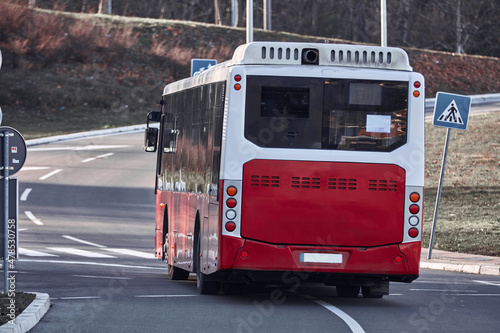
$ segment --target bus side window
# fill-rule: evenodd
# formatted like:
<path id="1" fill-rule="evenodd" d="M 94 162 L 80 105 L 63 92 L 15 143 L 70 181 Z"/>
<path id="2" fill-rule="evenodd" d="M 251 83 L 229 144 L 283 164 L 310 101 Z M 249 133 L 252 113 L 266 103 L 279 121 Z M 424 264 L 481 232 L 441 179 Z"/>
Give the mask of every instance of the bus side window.
<path id="1" fill-rule="evenodd" d="M 179 130 L 175 128 L 176 123 L 174 114 L 170 113 L 166 113 L 164 120 L 163 151 L 166 153 L 176 153 L 177 149 L 177 141 Z"/>

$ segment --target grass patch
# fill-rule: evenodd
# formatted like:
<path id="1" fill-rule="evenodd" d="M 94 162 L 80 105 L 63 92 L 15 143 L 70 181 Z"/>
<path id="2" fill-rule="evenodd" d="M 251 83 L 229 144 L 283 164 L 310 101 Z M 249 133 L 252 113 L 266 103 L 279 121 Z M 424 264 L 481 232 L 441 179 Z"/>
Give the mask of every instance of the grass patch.
<path id="1" fill-rule="evenodd" d="M 434 247 L 438 249 L 476 254 L 500 256 L 500 138 L 497 133 L 500 126 L 500 112 L 470 116 L 469 127 L 467 131 L 451 130 L 450 141 L 438 217 L 436 227 Z M 435 127 L 430 123 L 426 123 L 426 184 L 424 207 L 424 223 L 423 242 L 424 246 L 428 246 L 432 225 L 444 145 L 446 129 Z"/>

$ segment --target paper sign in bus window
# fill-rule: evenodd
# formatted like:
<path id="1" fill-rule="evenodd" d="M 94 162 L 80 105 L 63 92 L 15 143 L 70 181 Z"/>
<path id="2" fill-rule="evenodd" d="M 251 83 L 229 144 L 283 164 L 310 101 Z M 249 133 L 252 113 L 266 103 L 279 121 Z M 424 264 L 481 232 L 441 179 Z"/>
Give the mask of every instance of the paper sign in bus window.
<path id="1" fill-rule="evenodd" d="M 390 130 L 391 124 L 391 116 L 385 115 L 367 115 L 366 126 L 366 131 L 368 132 L 381 133 L 390 133 L 391 129 Z"/>

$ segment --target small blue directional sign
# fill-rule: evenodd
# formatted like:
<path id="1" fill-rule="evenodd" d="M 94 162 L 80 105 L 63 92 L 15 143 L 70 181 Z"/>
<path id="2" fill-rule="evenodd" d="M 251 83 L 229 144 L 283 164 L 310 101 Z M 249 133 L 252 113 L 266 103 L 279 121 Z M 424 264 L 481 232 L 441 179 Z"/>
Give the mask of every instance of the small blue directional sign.
<path id="1" fill-rule="evenodd" d="M 433 120 L 433 125 L 443 127 L 466 130 L 467 128 L 471 102 L 471 97 L 460 95 L 441 92 L 438 92 L 436 98 Z"/>
<path id="2" fill-rule="evenodd" d="M 199 74 L 205 70 L 217 64 L 217 60 L 213 59 L 192 59 L 191 62 L 191 76 L 194 76 Z"/>

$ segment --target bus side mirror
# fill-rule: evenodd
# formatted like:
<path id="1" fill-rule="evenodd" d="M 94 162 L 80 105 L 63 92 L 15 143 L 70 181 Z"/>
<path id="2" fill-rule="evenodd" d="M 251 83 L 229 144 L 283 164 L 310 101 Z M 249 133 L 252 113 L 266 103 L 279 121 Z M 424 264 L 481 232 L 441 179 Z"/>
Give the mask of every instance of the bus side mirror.
<path id="1" fill-rule="evenodd" d="M 144 150 L 147 152 L 156 152 L 157 150 L 158 132 L 158 128 L 149 128 L 149 127 L 145 129 L 145 139 Z"/>

